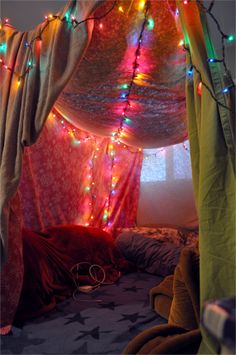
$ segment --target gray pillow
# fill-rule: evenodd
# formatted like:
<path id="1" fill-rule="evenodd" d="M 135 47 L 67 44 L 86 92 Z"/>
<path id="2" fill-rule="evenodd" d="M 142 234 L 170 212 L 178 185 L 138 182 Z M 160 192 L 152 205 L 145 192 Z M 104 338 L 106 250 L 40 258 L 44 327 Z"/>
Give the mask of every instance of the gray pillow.
<path id="1" fill-rule="evenodd" d="M 177 246 L 172 243 L 158 240 L 151 238 L 145 237 L 139 234 L 131 232 L 124 232 L 119 235 L 116 239 L 116 245 L 120 250 L 127 260 L 135 264 L 137 267 L 150 273 L 160 275 L 165 277 L 166 276 L 174 273 L 174 270 L 179 260 L 180 254 L 184 246 Z"/>

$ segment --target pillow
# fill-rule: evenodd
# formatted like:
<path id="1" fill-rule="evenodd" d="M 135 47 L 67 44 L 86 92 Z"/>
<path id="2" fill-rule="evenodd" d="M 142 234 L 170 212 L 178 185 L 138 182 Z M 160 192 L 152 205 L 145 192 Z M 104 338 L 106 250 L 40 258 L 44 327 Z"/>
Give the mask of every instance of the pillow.
<path id="1" fill-rule="evenodd" d="M 16 316 L 17 321 L 25 320 L 42 314 L 54 308 L 57 302 L 61 301 L 72 295 L 75 289 L 75 285 L 70 271 L 73 266 L 80 262 L 87 262 L 102 266 L 106 273 L 106 282 L 115 282 L 120 276 L 118 270 L 123 271 L 129 270 L 129 265 L 115 245 L 113 237 L 104 231 L 97 228 L 87 227 L 75 225 L 61 225 L 46 229 L 41 234 L 24 229 L 22 233 L 23 243 L 24 279 L 19 305 Z M 77 281 L 81 284 L 91 284 L 92 280 L 86 275 Z"/>
<path id="2" fill-rule="evenodd" d="M 144 237 L 143 235 L 132 232 L 124 232 L 119 235 L 116 240 L 116 244 L 120 251 L 122 252 L 126 259 L 135 264 L 139 268 L 145 271 L 150 273 L 155 274 L 162 276 L 166 276 L 174 273 L 174 270 L 178 262 L 180 255 L 180 253 L 184 246 L 177 246 L 172 243 L 162 241 L 151 238 Z"/>
<path id="3" fill-rule="evenodd" d="M 190 246 L 195 246 L 197 242 L 198 238 L 198 231 L 194 230 L 189 230 L 181 228 L 167 227 L 162 226 L 162 227 L 155 228 L 143 227 L 138 227 L 126 228 L 118 229 L 118 232 L 122 233 L 125 232 L 129 232 L 142 235 L 143 236 L 151 238 L 158 240 L 172 243 L 178 246 L 182 245 L 183 246 L 189 245 Z"/>

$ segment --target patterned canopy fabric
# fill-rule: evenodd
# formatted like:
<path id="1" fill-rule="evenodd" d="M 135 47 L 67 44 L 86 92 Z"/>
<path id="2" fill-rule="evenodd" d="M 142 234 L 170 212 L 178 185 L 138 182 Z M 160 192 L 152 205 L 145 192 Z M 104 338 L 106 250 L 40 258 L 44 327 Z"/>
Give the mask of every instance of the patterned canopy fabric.
<path id="1" fill-rule="evenodd" d="M 165 146 L 183 141 L 187 137 L 185 99 L 185 54 L 183 47 L 179 44 L 183 36 L 180 29 L 175 1 L 162 1 L 150 0 L 150 7 L 147 17 L 147 24 L 144 29 L 138 61 L 139 65 L 128 98 L 130 105 L 126 113 L 129 122 L 124 124 L 121 141 L 129 145 L 148 148 Z M 102 136 L 110 136 L 119 129 L 123 110 L 126 104 L 128 89 L 134 72 L 133 65 L 145 16 L 141 1 L 134 0 L 132 1 L 121 1 L 106 17 L 94 21 L 94 27 L 91 39 L 86 52 L 76 72 L 63 91 L 56 103 L 56 107 L 65 118 L 80 128 Z M 97 8 L 94 16 L 98 18 L 107 13 L 112 5 L 112 1 L 107 1 Z"/>

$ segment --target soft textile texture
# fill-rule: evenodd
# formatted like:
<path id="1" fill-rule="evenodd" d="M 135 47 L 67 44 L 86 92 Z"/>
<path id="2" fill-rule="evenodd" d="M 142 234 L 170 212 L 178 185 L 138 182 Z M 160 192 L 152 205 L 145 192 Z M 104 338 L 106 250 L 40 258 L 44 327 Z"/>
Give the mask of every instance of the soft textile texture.
<path id="1" fill-rule="evenodd" d="M 197 249 L 189 248 L 187 247 L 183 249 L 180 258 L 180 260 L 175 270 L 173 284 L 173 300 L 171 305 L 169 317 L 168 322 L 169 324 L 179 326 L 185 329 L 189 330 L 198 328 L 199 324 L 200 305 L 199 272 L 199 255 Z"/>
<path id="2" fill-rule="evenodd" d="M 132 123 L 124 125 L 124 134 L 121 138 L 121 142 L 138 147 L 160 147 L 180 142 L 186 138 L 187 134 L 185 104 L 185 53 L 178 44 L 183 36 L 175 15 L 176 5 L 173 1 L 162 1 L 150 0 L 151 7 L 149 15 L 156 22 L 152 31 L 146 25 L 141 44 L 138 73 L 133 83 L 129 99 L 131 105 L 126 112 Z M 72 121 L 81 128 L 96 134 L 111 137 L 112 132 L 117 130 L 120 126 L 120 121 L 125 102 L 121 95 L 129 91 L 120 88 L 122 84 L 129 84 L 132 77 L 133 65 L 138 44 L 138 40 L 144 20 L 144 9 L 140 9 L 140 0 L 126 0 L 118 3 L 123 9 L 123 13 L 116 7 L 102 21 L 103 28 L 100 28 L 100 21 L 95 22 L 92 38 L 86 54 L 79 68 L 60 96 L 56 103 L 56 107 L 68 120 Z M 98 17 L 110 9 L 113 3 L 106 0 L 94 15 Z"/>
<path id="3" fill-rule="evenodd" d="M 195 246 L 198 241 L 198 231 L 194 230 L 189 230 L 181 228 L 175 227 L 161 226 L 157 228 L 144 227 L 140 227 L 124 228 L 120 229 L 118 228 L 117 232 L 121 232 L 138 234 L 144 237 L 151 238 L 155 239 L 160 241 L 173 243 L 177 246 Z"/>
<path id="4" fill-rule="evenodd" d="M 168 320 L 172 301 L 173 297 L 173 281 L 174 277 L 173 275 L 169 275 L 158 285 L 153 288 L 149 291 L 151 304 L 152 308 L 160 315 L 164 318 Z"/>
<path id="5" fill-rule="evenodd" d="M 168 325 L 153 327 L 142 332 L 131 341 L 124 350 L 123 354 L 196 354 L 200 345 L 201 337 L 200 329 L 198 329 L 199 325 L 200 304 L 199 300 L 200 296 L 199 285 L 199 254 L 196 248 L 185 247 L 181 253 L 180 260 L 175 270 L 173 285 L 173 300 L 168 321 Z M 172 291 L 167 288 L 172 288 L 172 281 L 168 276 L 168 282 L 164 283 L 164 292 L 170 295 Z"/>
<path id="6" fill-rule="evenodd" d="M 187 104 L 187 111 L 193 175 L 193 180 L 199 219 L 200 276 L 201 306 L 209 299 L 218 299 L 235 295 L 235 257 L 236 253 L 235 232 L 235 122 L 235 99 L 233 95 L 223 95 L 223 88 L 229 84 L 224 79 L 221 63 L 208 63 L 207 58 L 215 58 L 216 56 L 208 31 L 205 12 L 200 10 L 196 1 L 189 2 L 187 7 L 179 0 L 180 17 L 186 42 L 189 46 L 191 57 L 187 52 L 187 66 L 195 65 L 201 73 L 201 77 L 194 69 L 193 79 L 187 78 L 186 86 Z M 211 353 L 216 354 L 217 348 L 204 331 L 204 342 L 200 350 L 201 354 Z M 213 93 L 222 104 L 229 107 L 231 111 L 217 104 L 213 99 L 209 91 L 203 85 L 201 97 L 197 92 L 197 87 L 200 81 L 204 81 Z"/>
<path id="7" fill-rule="evenodd" d="M 9 255 L 6 264 L 5 264 L 1 273 L 0 284 L 1 295 L 0 300 L 1 329 L 1 334 L 5 334 L 10 332 L 16 309 L 20 296 L 23 280 L 24 267 L 23 266 L 22 246 L 21 225 L 21 207 L 20 200 L 18 192 L 10 201 L 9 232 Z"/>
<path id="8" fill-rule="evenodd" d="M 36 40 L 32 46 L 33 60 L 33 69 L 22 80 L 19 88 L 17 84 L 18 77 L 0 65 L 0 93 L 1 99 L 0 114 L 0 213 L 1 263 L 5 263 L 8 252 L 8 233 L 12 233 L 14 228 L 18 231 L 9 237 L 17 246 L 17 250 L 22 250 L 20 232 L 21 228 L 20 213 L 17 217 L 10 215 L 13 213 L 10 202 L 16 191 L 20 179 L 23 147 L 34 143 L 41 131 L 43 125 L 56 99 L 79 63 L 88 44 L 93 27 L 93 21 L 85 22 L 79 26 L 79 30 L 72 31 L 68 29 L 67 24 L 58 20 L 51 22 L 42 36 L 41 44 Z M 29 59 L 30 51 L 25 49 L 25 43 L 30 41 L 38 35 L 43 24 L 39 25 L 36 29 L 25 33 L 18 32 L 6 23 L 0 32 L 1 42 L 6 43 L 7 49 L 5 54 L 1 53 L 1 58 L 14 70 L 20 74 L 24 74 Z M 4 273 L 19 275 L 16 282 L 10 284 L 16 294 L 13 298 L 9 296 L 9 285 L 1 288 L 1 308 L 12 311 L 1 313 L 1 327 L 11 324 L 17 305 L 22 282 L 23 270 L 22 260 L 19 252 L 14 260 L 11 256 L 1 275 L 1 283 L 6 284 L 6 280 L 10 281 L 14 279 Z M 71 10 L 78 20 L 88 18 L 96 8 L 101 2 L 97 0 L 77 1 L 71 0 L 60 14 L 64 16 L 66 12 Z M 10 226 L 8 231 L 8 225 L 13 219 L 18 222 L 12 227 Z M 11 255 L 16 252 L 12 250 Z M 12 247 L 12 242 L 9 247 Z"/>
<path id="9" fill-rule="evenodd" d="M 139 183 L 142 160 L 142 152 L 119 145 L 114 146 L 115 160 L 113 168 L 109 139 L 96 137 L 81 131 L 77 131 L 77 140 L 81 136 L 81 143 L 77 145 L 73 143 L 73 139 L 64 130 L 59 119 L 50 115 L 38 140 L 32 147 L 26 148 L 23 160 L 23 168 L 21 181 L 19 189 L 22 206 L 24 227 L 38 231 L 51 225 L 67 223 L 84 224 L 88 223 L 92 226 L 106 229 L 111 232 L 115 227 L 134 226 L 136 216 L 139 192 Z M 109 220 L 103 219 L 104 211 L 109 198 Z M 92 180 L 94 184 L 90 191 L 86 191 L 86 186 L 91 185 Z M 110 188 L 112 183 L 116 184 L 114 188 Z M 96 151 L 96 159 L 92 159 Z M 67 128 L 72 130 L 73 126 Z M 113 189 L 114 193 L 110 194 Z"/>
<path id="10" fill-rule="evenodd" d="M 179 327 L 167 325 L 160 325 L 146 330 L 141 333 L 132 340 L 125 348 L 122 353 L 124 355 L 138 354 L 142 355 L 153 354 L 181 354 L 179 355 L 188 354 L 196 354 L 201 340 L 201 335 L 200 330 L 187 331 Z"/>
<path id="11" fill-rule="evenodd" d="M 89 42 L 93 28 L 93 21 L 84 22 L 77 30 L 71 30 L 64 21 L 57 20 L 51 22 L 41 36 L 42 42 L 34 41 L 32 46 L 33 60 L 33 69 L 23 78 L 20 86 L 16 85 L 19 77 L 0 65 L 0 73 L 2 79 L 0 83 L 1 105 L 0 109 L 1 117 L 0 121 L 1 127 L 1 163 L 0 176 L 1 186 L 0 195 L 1 243 L 2 263 L 5 259 L 7 254 L 7 231 L 9 207 L 8 202 L 16 191 L 20 178 L 23 147 L 33 144 L 39 135 L 46 119 L 56 99 L 79 63 Z M 1 55 L 3 61 L 21 75 L 25 72 L 29 58 L 30 50 L 26 50 L 25 43 L 30 41 L 37 36 L 45 24 L 43 23 L 30 32 L 18 32 L 6 23 L 0 32 L 1 42 L 6 43 L 7 49 L 6 53 Z M 68 10 L 77 18 L 83 20 L 91 14 L 101 2 L 97 0 L 79 1 L 71 0 L 60 14 L 63 18 Z"/>
<path id="12" fill-rule="evenodd" d="M 120 275 L 119 271 L 125 271 L 129 270 L 129 264 L 124 258 L 115 246 L 114 241 L 111 235 L 99 229 L 73 225 L 62 225 L 49 228 L 40 233 L 36 233 L 28 230 L 23 230 L 23 248 L 24 270 L 24 282 L 19 305 L 16 316 L 16 320 L 24 320 L 32 317 L 41 315 L 54 307 L 56 303 L 64 299 L 72 294 L 76 287 L 72 277 L 71 268 L 76 264 L 82 262 L 87 262 L 91 264 L 97 264 L 103 267 L 106 274 L 105 282 L 114 282 L 118 279 Z M 94 284 L 93 280 L 86 275 L 81 273 L 77 280 L 80 285 L 84 284 Z"/>
<path id="13" fill-rule="evenodd" d="M 124 232 L 118 236 L 116 240 L 116 244 L 126 258 L 130 261 L 134 263 L 137 267 L 150 273 L 165 276 L 172 274 L 178 262 L 181 251 L 184 246 L 177 246 L 172 243 L 160 241 L 152 238 L 148 238 L 139 234 L 131 232 Z"/>

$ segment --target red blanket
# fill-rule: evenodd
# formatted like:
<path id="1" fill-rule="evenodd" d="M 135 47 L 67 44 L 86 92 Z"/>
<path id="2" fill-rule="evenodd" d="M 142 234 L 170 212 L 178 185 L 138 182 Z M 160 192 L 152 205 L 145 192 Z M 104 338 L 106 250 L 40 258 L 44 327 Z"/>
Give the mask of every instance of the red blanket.
<path id="1" fill-rule="evenodd" d="M 124 271 L 128 271 L 129 267 L 128 263 L 115 246 L 113 237 L 100 229 L 75 225 L 62 225 L 49 228 L 42 233 L 37 233 L 27 230 L 23 230 L 24 281 L 20 300 L 16 316 L 16 321 L 22 321 L 42 314 L 54 308 L 57 302 L 61 301 L 70 296 L 75 289 L 75 285 L 70 271 L 73 266 L 80 262 L 88 262 L 92 264 L 97 264 L 103 267 L 106 273 L 106 282 L 115 282 L 119 277 L 117 270 Z M 92 284 L 92 279 L 84 275 L 79 282 Z"/>

